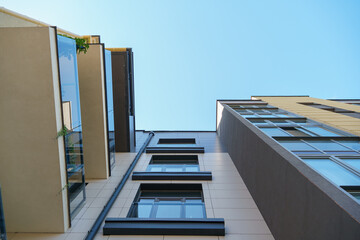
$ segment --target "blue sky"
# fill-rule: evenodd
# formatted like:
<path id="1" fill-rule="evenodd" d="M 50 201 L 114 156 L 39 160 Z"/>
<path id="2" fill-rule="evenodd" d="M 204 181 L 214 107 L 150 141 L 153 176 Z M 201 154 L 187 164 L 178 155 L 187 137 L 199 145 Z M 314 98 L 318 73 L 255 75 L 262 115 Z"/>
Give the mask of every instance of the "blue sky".
<path id="1" fill-rule="evenodd" d="M 81 35 L 99 34 L 106 47 L 132 47 L 135 55 L 136 129 L 157 130 L 215 130 L 215 99 L 240 99 L 249 98 L 253 95 L 308 95 L 321 98 L 360 98 L 360 1 L 320 1 L 316 0 L 304 1 L 232 1 L 190 0 L 138 1 L 85 1 L 81 0 L 45 1 L 0 0 L 0 5 L 12 10 Z"/>

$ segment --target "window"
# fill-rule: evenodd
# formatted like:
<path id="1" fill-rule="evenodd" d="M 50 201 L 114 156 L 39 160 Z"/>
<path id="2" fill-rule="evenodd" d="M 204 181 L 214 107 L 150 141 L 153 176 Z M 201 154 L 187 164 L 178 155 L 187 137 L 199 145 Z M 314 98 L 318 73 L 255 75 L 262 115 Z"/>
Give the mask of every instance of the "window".
<path id="1" fill-rule="evenodd" d="M 351 149 L 349 149 L 344 146 L 340 145 L 340 144 L 330 140 L 308 140 L 310 141 L 306 141 L 313 146 L 314 146 L 319 149 L 325 151 L 348 151 Z"/>
<path id="2" fill-rule="evenodd" d="M 109 218 L 105 220 L 105 224 L 103 230 L 103 235 L 202 235 L 225 236 L 225 224 L 223 218 L 207 218 L 202 189 L 202 184 L 141 184 L 137 194 L 130 209 L 126 218 Z"/>
<path id="3" fill-rule="evenodd" d="M 341 160 L 353 168 L 360 173 L 360 158 L 340 158 Z"/>
<path id="4" fill-rule="evenodd" d="M 273 136 L 289 136 L 291 135 L 287 133 L 279 128 L 260 128 L 262 131 L 268 135 Z"/>
<path id="5" fill-rule="evenodd" d="M 343 189 L 351 195 L 360 203 L 360 186 L 341 186 Z"/>
<path id="6" fill-rule="evenodd" d="M 204 153 L 205 149 L 196 144 L 196 139 L 194 138 L 160 138 L 157 143 L 147 147 L 146 149 L 146 153 Z"/>
<path id="7" fill-rule="evenodd" d="M 317 108 L 324 110 L 330 111 L 333 112 L 338 113 L 352 117 L 356 118 L 360 118 L 360 113 L 358 112 L 353 111 L 345 109 L 329 106 L 315 103 L 311 102 L 307 102 L 303 103 L 299 103 L 301 104 Z"/>
<path id="8" fill-rule="evenodd" d="M 205 207 L 201 187 L 201 185 L 196 185 L 197 189 L 186 189 L 186 187 L 173 190 L 171 184 L 167 184 L 163 189 L 151 190 L 153 189 L 140 189 L 127 216 L 133 218 L 182 218 L 206 218 Z"/>
<path id="9" fill-rule="evenodd" d="M 339 186 L 350 186 L 359 185 L 360 187 L 360 177 L 341 166 L 333 161 L 329 159 L 303 159 L 303 161 L 316 170 L 322 175 L 324 176 Z"/>
<path id="10" fill-rule="evenodd" d="M 212 173 L 209 171 L 200 171 L 198 159 L 198 155 L 153 155 L 145 172 L 133 172 L 132 177 L 133 180 L 212 180 Z"/>
<path id="11" fill-rule="evenodd" d="M 285 131 L 293 136 L 301 137 L 304 136 L 312 136 L 312 134 L 301 128 L 289 127 L 282 127 L 283 131 L 284 129 Z"/>
<path id="12" fill-rule="evenodd" d="M 322 127 L 314 126 L 308 126 L 304 127 L 304 128 L 314 133 L 319 136 L 340 136 L 340 135 L 333 132 Z"/>
<path id="13" fill-rule="evenodd" d="M 353 150 L 360 151 L 360 142 L 358 141 L 351 141 L 342 140 L 338 141 L 338 142 L 344 145 L 353 149 Z"/>
<path id="14" fill-rule="evenodd" d="M 197 155 L 153 155 L 148 167 L 146 171 L 151 172 L 199 172 L 199 168 L 198 157 Z"/>
<path id="15" fill-rule="evenodd" d="M 317 150 L 313 147 L 300 140 L 295 140 L 293 141 L 279 141 L 279 143 L 286 148 L 292 151 L 315 151 Z"/>

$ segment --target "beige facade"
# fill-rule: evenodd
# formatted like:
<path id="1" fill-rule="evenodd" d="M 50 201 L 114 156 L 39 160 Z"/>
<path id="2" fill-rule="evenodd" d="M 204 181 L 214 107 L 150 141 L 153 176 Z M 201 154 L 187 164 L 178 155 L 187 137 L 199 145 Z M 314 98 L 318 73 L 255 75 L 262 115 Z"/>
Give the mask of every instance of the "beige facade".
<path id="1" fill-rule="evenodd" d="M 347 132 L 356 135 L 360 136 L 360 119 L 329 111 L 308 106 L 301 104 L 302 103 L 316 103 L 357 112 L 360 112 L 360 106 L 348 104 L 346 103 L 303 96 L 285 96 L 283 97 L 279 96 L 275 97 L 269 96 L 253 96 L 252 99 L 256 99 L 264 101 L 269 104 L 285 110 L 308 118 L 318 122 L 326 124 L 330 126 Z"/>
<path id="2" fill-rule="evenodd" d="M 53 25 L 51 25 L 40 21 L 29 17 L 10 10 L 3 7 L 0 7 L 0 27 L 49 27 Z M 59 28 L 57 28 L 58 33 L 67 35 L 73 37 L 81 37 L 78 35 L 70 32 Z"/>
<path id="3" fill-rule="evenodd" d="M 57 133 L 62 127 L 61 108 L 56 47 L 56 37 L 54 29 L 49 27 L 18 27 L 14 28 L 0 28 L 0 43 L 2 51 L 0 55 L 0 106 L 1 112 L 0 119 L 1 125 L 0 144 L 0 182 L 2 186 L 2 192 L 7 231 L 12 232 L 65 232 L 69 225 L 68 217 L 67 192 L 62 190 L 66 183 L 66 176 L 64 150 L 64 143 L 62 138 L 56 139 Z"/>
<path id="4" fill-rule="evenodd" d="M 84 161 L 86 175 L 86 179 L 106 178 L 109 176 L 107 131 L 106 114 L 105 83 L 104 66 L 103 45 L 96 44 L 90 46 L 86 54 L 78 54 L 77 58 L 78 62 L 79 84 L 82 120 L 83 138 L 83 143 Z"/>

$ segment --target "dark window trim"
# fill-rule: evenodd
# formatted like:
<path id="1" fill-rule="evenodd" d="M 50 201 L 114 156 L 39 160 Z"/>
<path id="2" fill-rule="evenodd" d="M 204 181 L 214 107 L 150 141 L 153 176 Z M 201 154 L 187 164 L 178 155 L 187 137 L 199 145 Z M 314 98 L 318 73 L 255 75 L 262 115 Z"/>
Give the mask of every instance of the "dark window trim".
<path id="1" fill-rule="evenodd" d="M 159 138 L 157 145 L 158 144 L 196 144 L 196 139 L 194 138 Z"/>
<path id="2" fill-rule="evenodd" d="M 223 218 L 215 218 L 193 219 L 149 219 L 127 218 L 109 218 L 105 220 L 105 224 L 103 228 L 103 234 L 106 235 L 193 235 L 216 236 L 225 236 L 225 222 Z"/>
<path id="3" fill-rule="evenodd" d="M 203 153 L 205 152 L 204 147 L 147 147 L 146 149 L 146 153 Z"/>
<path id="4" fill-rule="evenodd" d="M 212 173 L 209 171 L 204 171 L 202 172 L 133 172 L 132 179 L 133 180 L 212 180 Z"/>
<path id="5" fill-rule="evenodd" d="M 302 136 L 283 136 L 285 137 L 279 136 L 274 136 L 273 138 L 278 141 L 279 140 L 298 140 L 302 139 L 307 140 L 332 140 L 330 139 L 339 140 L 343 140 L 356 141 L 360 141 L 360 137 L 352 136 L 308 136 L 310 137 Z"/>

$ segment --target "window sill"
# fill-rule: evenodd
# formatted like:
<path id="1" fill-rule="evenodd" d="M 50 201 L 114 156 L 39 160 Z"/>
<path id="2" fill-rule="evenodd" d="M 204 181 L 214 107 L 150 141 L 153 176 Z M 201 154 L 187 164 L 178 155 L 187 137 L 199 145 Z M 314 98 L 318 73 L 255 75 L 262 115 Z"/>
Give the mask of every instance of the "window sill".
<path id="1" fill-rule="evenodd" d="M 202 172 L 133 172 L 132 179 L 133 180 L 212 180 L 212 173 L 209 171 L 204 171 Z"/>
<path id="2" fill-rule="evenodd" d="M 106 235 L 193 235 L 216 236 L 225 236 L 225 223 L 223 218 L 215 218 L 193 219 L 161 219 L 117 218 L 109 218 L 105 220 L 105 224 L 103 228 L 103 234 Z"/>
<path id="3" fill-rule="evenodd" d="M 175 147 L 147 147 L 146 149 L 146 153 L 204 153 L 204 147 L 177 147 L 173 146 Z"/>

